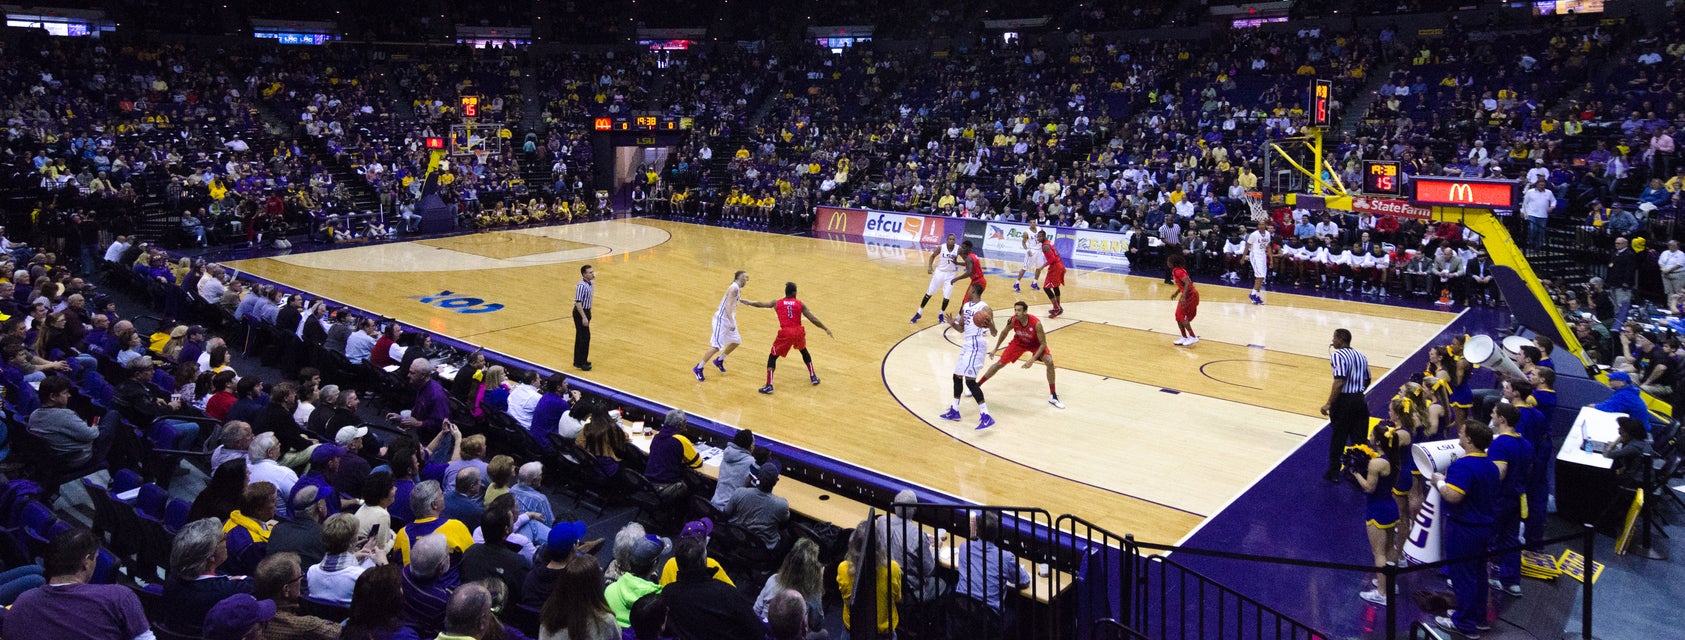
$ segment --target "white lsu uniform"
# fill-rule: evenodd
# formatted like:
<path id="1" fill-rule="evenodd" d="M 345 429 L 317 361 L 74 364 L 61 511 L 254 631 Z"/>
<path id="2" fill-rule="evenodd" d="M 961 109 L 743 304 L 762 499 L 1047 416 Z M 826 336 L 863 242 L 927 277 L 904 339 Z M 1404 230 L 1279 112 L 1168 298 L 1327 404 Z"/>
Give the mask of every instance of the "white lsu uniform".
<path id="1" fill-rule="evenodd" d="M 1044 265 L 1045 258 L 1042 252 L 1040 243 L 1035 241 L 1033 232 L 1026 232 L 1022 242 L 1024 246 L 1024 258 L 1022 268 L 1024 271 L 1033 272 L 1040 268 Z"/>
<path id="2" fill-rule="evenodd" d="M 713 319 L 710 346 L 717 349 L 723 349 L 728 345 L 742 343 L 739 334 L 735 320 L 735 315 L 740 299 L 741 291 L 739 285 L 734 281 L 728 288 Z"/>
<path id="3" fill-rule="evenodd" d="M 944 300 L 951 298 L 951 293 L 954 285 L 953 280 L 959 273 L 958 266 L 955 262 L 959 254 L 960 247 L 956 244 L 951 247 L 945 243 L 938 246 L 936 262 L 927 291 L 926 295 L 933 295 L 940 289 Z"/>
<path id="4" fill-rule="evenodd" d="M 1255 277 L 1265 277 L 1268 273 L 1268 248 L 1271 242 L 1271 233 L 1266 231 L 1261 232 L 1254 229 L 1246 238 L 1247 249 Z"/>
<path id="5" fill-rule="evenodd" d="M 973 316 L 979 311 L 989 310 L 987 303 L 980 301 L 966 302 L 962 307 L 960 316 L 964 324 L 964 331 L 961 343 L 961 351 L 953 374 L 966 378 L 976 378 L 984 368 L 989 356 L 988 333 L 986 328 L 976 326 L 972 320 Z"/>

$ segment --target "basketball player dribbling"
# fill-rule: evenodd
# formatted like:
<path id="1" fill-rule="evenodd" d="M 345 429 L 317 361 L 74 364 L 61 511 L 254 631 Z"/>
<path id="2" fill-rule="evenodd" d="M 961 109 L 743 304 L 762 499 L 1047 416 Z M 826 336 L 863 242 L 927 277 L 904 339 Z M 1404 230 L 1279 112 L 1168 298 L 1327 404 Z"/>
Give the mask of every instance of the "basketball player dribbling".
<path id="1" fill-rule="evenodd" d="M 1065 272 L 1065 266 L 1053 243 L 1049 240 L 1045 231 L 1039 231 L 1037 237 L 1045 265 L 1046 271 L 1044 283 L 1042 288 L 1052 304 L 1053 308 L 1048 315 L 1049 319 L 1063 314 L 1061 298 Z"/>
<path id="2" fill-rule="evenodd" d="M 735 318 L 738 303 L 759 308 L 771 308 L 771 303 L 741 300 L 741 291 L 748 281 L 746 271 L 739 270 L 735 273 L 733 282 L 729 285 L 712 320 L 712 333 L 710 339 L 710 346 L 699 363 L 692 370 L 698 381 L 705 381 L 704 366 L 712 357 L 714 366 L 722 373 L 726 372 L 724 365 L 725 358 L 740 345 L 741 341 Z"/>
<path id="3" fill-rule="evenodd" d="M 1037 283 L 1044 265 L 1040 243 L 1039 230 L 1036 222 L 1032 220 L 1029 224 L 1029 229 L 1021 239 L 1021 244 L 1024 254 L 1024 260 L 1013 286 L 1014 292 L 1021 292 L 1020 283 L 1026 273 L 1032 273 L 1031 286 L 1034 291 L 1040 289 Z"/>
<path id="4" fill-rule="evenodd" d="M 990 352 L 985 339 L 997 332 L 990 308 L 982 301 L 983 285 L 973 283 L 969 288 L 967 297 L 959 314 L 949 320 L 949 327 L 962 332 L 961 351 L 953 375 L 953 399 L 950 408 L 940 416 L 944 420 L 961 421 L 960 398 L 968 389 L 978 405 L 981 415 L 977 430 L 982 430 L 993 426 L 995 422 L 988 412 L 984 396 L 977 377 Z M 980 313 L 985 316 L 982 326 L 978 324 L 977 318 Z"/>
<path id="5" fill-rule="evenodd" d="M 801 321 L 804 317 L 818 327 L 826 332 L 827 336 L 834 338 L 832 333 L 800 300 L 796 299 L 797 288 L 795 283 L 787 282 L 785 286 L 785 297 L 771 303 L 780 324 L 780 328 L 767 361 L 767 384 L 758 391 L 763 394 L 772 394 L 774 390 L 772 382 L 777 359 L 786 356 L 792 348 L 800 352 L 809 374 L 811 385 L 820 385 L 820 380 L 815 373 L 810 354 L 806 346 L 806 333 Z"/>
<path id="6" fill-rule="evenodd" d="M 1245 243 L 1253 271 L 1254 286 L 1249 296 L 1250 300 L 1256 305 L 1263 305 L 1262 288 L 1268 275 L 1269 259 L 1269 249 L 1272 242 L 1272 234 L 1269 229 L 1269 220 L 1259 220 L 1255 230 L 1247 235 Z"/>
<path id="7" fill-rule="evenodd" d="M 982 293 L 986 290 L 987 283 L 981 262 L 981 257 L 975 253 L 974 244 L 969 239 L 960 245 L 960 262 L 961 268 L 959 273 L 949 281 L 955 283 L 962 279 L 970 279 L 970 284 L 967 290 L 967 297 L 961 302 L 969 302 L 973 300 L 981 300 Z M 950 323 L 953 318 L 949 318 Z"/>
<path id="8" fill-rule="evenodd" d="M 916 324 L 922 317 L 922 310 L 939 288 L 942 292 L 942 303 L 938 318 L 938 323 L 946 323 L 946 314 L 953 285 L 956 280 L 955 275 L 959 270 L 958 259 L 962 248 L 955 244 L 956 236 L 951 233 L 946 235 L 946 242 L 936 247 L 931 253 L 927 261 L 927 273 L 931 275 L 929 286 L 911 321 Z"/>
<path id="9" fill-rule="evenodd" d="M 1057 395 L 1055 381 L 1056 368 L 1046 338 L 1042 320 L 1028 313 L 1028 304 L 1020 300 L 1014 304 L 1014 316 L 1007 322 L 1007 330 L 1000 333 L 993 353 L 1001 351 L 1001 345 L 1010 334 L 1013 339 L 999 359 L 976 381 L 980 387 L 1005 365 L 1016 362 L 1023 354 L 1030 354 L 1030 359 L 1024 363 L 1023 368 L 1029 369 L 1037 362 L 1044 363 L 1050 394 L 1049 403 L 1059 409 L 1065 408 Z"/>
<path id="10" fill-rule="evenodd" d="M 1178 290 L 1170 297 L 1178 302 L 1175 312 L 1175 319 L 1182 336 L 1173 343 L 1179 346 L 1190 346 L 1199 342 L 1200 338 L 1192 331 L 1191 322 L 1196 317 L 1199 300 L 1198 291 L 1186 270 L 1184 257 L 1178 253 L 1168 256 L 1166 261 Z"/>

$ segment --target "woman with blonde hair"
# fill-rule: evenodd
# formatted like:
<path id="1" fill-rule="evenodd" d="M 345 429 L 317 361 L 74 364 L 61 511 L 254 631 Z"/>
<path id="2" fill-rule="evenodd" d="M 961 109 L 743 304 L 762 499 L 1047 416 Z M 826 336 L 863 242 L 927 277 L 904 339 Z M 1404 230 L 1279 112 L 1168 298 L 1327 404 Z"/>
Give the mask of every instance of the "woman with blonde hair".
<path id="1" fill-rule="evenodd" d="M 185 343 L 189 326 L 183 325 L 176 325 L 170 331 L 167 339 L 159 351 L 159 355 L 171 362 L 176 362 Z"/>
<path id="2" fill-rule="evenodd" d="M 484 370 L 482 380 L 476 392 L 473 405 L 473 415 L 477 417 L 482 416 L 487 410 L 500 411 L 507 411 L 507 399 L 509 391 L 506 387 L 507 378 L 505 370 L 501 365 L 493 365 Z"/>
<path id="3" fill-rule="evenodd" d="M 768 578 L 754 605 L 755 611 L 763 620 L 767 619 L 769 606 L 775 596 L 787 590 L 793 590 L 802 594 L 807 604 L 808 628 L 816 630 L 823 628 L 824 615 L 823 604 L 824 591 L 823 580 L 824 567 L 820 564 L 818 544 L 806 537 L 799 539 L 786 556 L 778 571 Z"/>
<path id="4" fill-rule="evenodd" d="M 489 462 L 487 472 L 489 483 L 484 492 L 483 503 L 489 505 L 499 496 L 508 493 L 513 486 L 517 468 L 514 459 L 507 455 L 496 455 Z"/>
<path id="5" fill-rule="evenodd" d="M 862 522 L 854 531 L 850 539 L 847 554 L 837 568 L 837 581 L 843 600 L 843 620 L 845 628 L 852 630 L 851 612 L 856 595 L 855 586 L 860 584 L 860 571 L 866 559 L 868 538 L 872 538 L 873 554 L 876 566 L 875 570 L 877 630 L 879 635 L 893 635 L 899 623 L 898 608 L 902 600 L 902 589 L 903 579 L 901 567 L 889 558 L 885 545 L 884 536 L 878 534 L 870 522 Z"/>
<path id="6" fill-rule="evenodd" d="M 1402 555 L 1404 543 L 1409 533 L 1409 528 L 1426 497 L 1425 483 L 1422 479 L 1420 470 L 1415 466 L 1412 448 L 1412 435 L 1420 425 L 1417 401 L 1401 394 L 1392 398 L 1389 404 L 1389 422 L 1397 431 L 1391 435 L 1399 454 L 1392 462 L 1399 467 L 1391 491 L 1405 528 L 1395 537 L 1392 559 L 1396 562 Z"/>
<path id="7" fill-rule="evenodd" d="M 1404 432 L 1386 424 L 1377 424 L 1370 429 L 1367 447 L 1360 447 L 1367 455 L 1365 467 L 1350 470 L 1350 474 L 1366 497 L 1365 518 L 1367 532 L 1373 555 L 1373 565 L 1378 569 L 1359 596 L 1370 603 L 1384 605 L 1387 600 L 1386 590 L 1390 589 L 1379 569 L 1396 561 L 1396 535 L 1401 516 L 1393 495 L 1400 469 L 1394 462 L 1401 456 L 1398 438 Z"/>

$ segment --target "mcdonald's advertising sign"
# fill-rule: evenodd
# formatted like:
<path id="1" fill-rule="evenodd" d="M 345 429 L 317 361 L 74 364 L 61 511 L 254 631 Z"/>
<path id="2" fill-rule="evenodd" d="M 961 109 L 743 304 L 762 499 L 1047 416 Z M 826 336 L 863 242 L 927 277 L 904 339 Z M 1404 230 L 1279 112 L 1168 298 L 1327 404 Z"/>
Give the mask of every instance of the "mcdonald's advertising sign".
<path id="1" fill-rule="evenodd" d="M 814 226 L 812 231 L 816 234 L 828 234 L 823 237 L 847 236 L 863 236 L 866 217 L 866 212 L 859 209 L 853 209 L 821 206 L 815 208 Z"/>
<path id="2" fill-rule="evenodd" d="M 1411 203 L 1422 205 L 1430 205 L 1495 209 L 1514 209 L 1519 201 L 1520 181 L 1427 176 L 1417 176 L 1412 179 Z"/>

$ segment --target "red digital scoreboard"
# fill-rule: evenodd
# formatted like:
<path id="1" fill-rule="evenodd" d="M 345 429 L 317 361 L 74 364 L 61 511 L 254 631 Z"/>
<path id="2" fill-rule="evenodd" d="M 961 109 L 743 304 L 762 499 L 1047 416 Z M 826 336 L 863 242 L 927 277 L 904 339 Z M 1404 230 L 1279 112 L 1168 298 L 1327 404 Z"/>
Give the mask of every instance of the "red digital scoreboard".
<path id="1" fill-rule="evenodd" d="M 1367 194 L 1398 197 L 1403 195 L 1403 186 L 1399 162 L 1395 161 L 1369 160 L 1362 160 L 1363 192 Z"/>
<path id="2" fill-rule="evenodd" d="M 424 145 L 426 149 L 433 150 L 441 150 L 445 148 L 445 139 L 441 137 L 428 137 L 424 139 Z"/>
<path id="3" fill-rule="evenodd" d="M 1520 181 L 1431 176 L 1415 176 L 1411 182 L 1412 187 L 1411 200 L 1415 204 L 1496 209 L 1514 209 L 1519 201 Z"/>
<path id="4" fill-rule="evenodd" d="M 1332 92 L 1332 83 L 1328 80 L 1315 80 L 1311 82 L 1309 106 L 1307 104 L 1308 125 L 1314 127 L 1327 127 L 1333 125 L 1330 107 Z"/>

